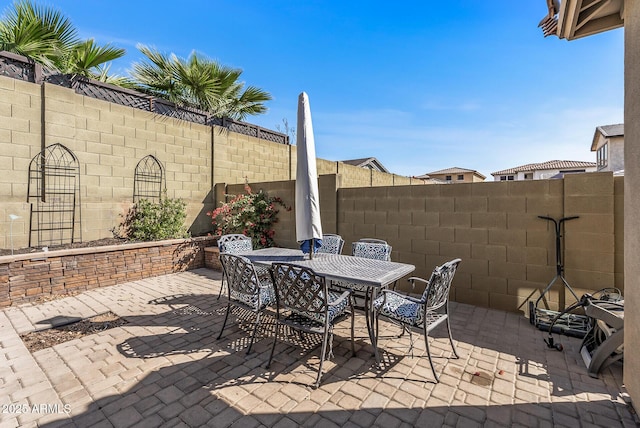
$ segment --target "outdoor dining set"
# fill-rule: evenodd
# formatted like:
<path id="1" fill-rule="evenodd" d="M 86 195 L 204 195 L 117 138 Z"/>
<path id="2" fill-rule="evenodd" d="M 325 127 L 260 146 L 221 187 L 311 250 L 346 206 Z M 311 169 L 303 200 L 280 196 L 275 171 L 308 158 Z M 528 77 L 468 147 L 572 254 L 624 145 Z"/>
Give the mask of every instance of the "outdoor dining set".
<path id="1" fill-rule="evenodd" d="M 333 329 L 338 322 L 351 319 L 351 351 L 354 355 L 354 310 L 360 310 L 365 316 L 368 336 L 373 347 L 376 364 L 380 368 L 380 356 L 378 350 L 379 318 L 383 317 L 401 326 L 403 333 L 408 332 L 413 346 L 412 328 L 421 330 L 435 381 L 439 380 L 431 355 L 428 334 L 439 325 L 445 322 L 454 357 L 458 357 L 453 341 L 449 321 L 448 306 L 450 287 L 460 259 L 451 260 L 435 268 L 428 279 L 409 277 L 412 286 L 425 286 L 422 295 L 409 295 L 395 290 L 397 281 L 415 270 L 415 265 L 390 261 L 392 248 L 387 242 L 376 239 L 363 239 L 352 243 L 351 255 L 342 255 L 344 240 L 337 234 L 324 234 L 316 251 L 305 255 L 300 249 L 280 248 L 253 249 L 251 238 L 240 234 L 222 235 L 218 240 L 223 277 L 219 298 L 225 292 L 228 301 L 223 324 L 217 339 L 222 338 L 233 307 L 240 307 L 256 314 L 246 353 L 250 353 L 264 313 L 267 308 L 275 309 L 273 341 L 266 368 L 271 366 L 276 345 L 283 332 L 281 325 L 298 331 L 301 336 L 308 332 L 322 335 L 322 347 L 315 387 L 319 387 L 324 359 L 332 357 Z"/>
<path id="2" fill-rule="evenodd" d="M 429 350 L 428 332 L 442 323 L 446 323 L 453 354 L 457 358 L 449 323 L 448 304 L 450 287 L 460 259 L 452 260 L 434 269 L 428 280 L 414 277 L 408 278 L 413 287 L 418 282 L 426 288 L 419 298 L 395 291 L 397 281 L 415 270 L 415 265 L 390 261 L 392 248 L 385 240 L 366 238 L 352 243 L 351 255 L 342 255 L 344 241 L 340 235 L 322 233 L 314 137 L 308 96 L 303 91 L 298 98 L 295 197 L 296 239 L 301 249 L 279 248 L 266 248 L 254 250 L 251 238 L 238 233 L 220 236 L 218 243 L 223 274 L 223 282 L 219 297 L 226 287 L 228 302 L 224 322 L 217 339 L 222 339 L 232 306 L 238 306 L 256 314 L 247 353 L 250 353 L 264 312 L 268 308 L 275 308 L 275 317 L 273 341 L 267 367 L 271 365 L 281 326 L 286 326 L 300 332 L 322 334 L 322 347 L 315 387 L 319 387 L 325 356 L 332 356 L 333 330 L 335 325 L 348 317 L 351 321 L 351 350 L 354 355 L 354 309 L 362 310 L 365 316 L 368 335 L 374 351 L 376 366 L 381 367 L 378 346 L 379 317 L 384 317 L 402 326 L 402 332 L 417 328 L 422 330 L 429 360 L 435 379 L 439 380 Z"/>

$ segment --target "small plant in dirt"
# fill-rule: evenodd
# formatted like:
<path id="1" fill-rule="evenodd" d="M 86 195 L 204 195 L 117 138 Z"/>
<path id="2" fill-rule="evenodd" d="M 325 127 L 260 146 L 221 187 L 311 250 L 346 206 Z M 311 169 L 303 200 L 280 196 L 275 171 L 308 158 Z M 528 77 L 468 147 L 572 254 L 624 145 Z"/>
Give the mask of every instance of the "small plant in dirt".
<path id="1" fill-rule="evenodd" d="M 279 197 L 269 196 L 263 192 L 254 193 L 249 185 L 245 184 L 245 194 L 235 195 L 229 195 L 232 199 L 213 211 L 207 213 L 212 219 L 215 233 L 218 237 L 227 234 L 240 233 L 252 238 L 253 248 L 263 248 L 275 246 L 274 236 L 275 232 L 273 226 L 278 221 L 277 216 L 280 207 L 290 210 Z"/>
<path id="2" fill-rule="evenodd" d="M 186 215 L 186 204 L 183 200 L 164 197 L 157 203 L 146 199 L 142 199 L 132 206 L 124 216 L 122 221 L 117 228 L 111 229 L 114 236 L 121 238 L 126 238 L 138 241 L 148 241 L 168 239 L 185 238 L 190 237 L 185 225 Z"/>

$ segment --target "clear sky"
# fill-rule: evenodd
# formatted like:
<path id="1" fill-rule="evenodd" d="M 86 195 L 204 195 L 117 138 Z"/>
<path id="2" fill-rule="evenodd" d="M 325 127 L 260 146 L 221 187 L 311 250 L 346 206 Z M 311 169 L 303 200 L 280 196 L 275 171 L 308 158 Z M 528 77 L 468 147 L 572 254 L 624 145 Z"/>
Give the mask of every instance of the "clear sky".
<path id="1" fill-rule="evenodd" d="M 302 90 L 309 94 L 318 157 L 334 160 L 375 157 L 392 172 L 403 175 L 418 175 L 454 166 L 478 170 L 492 180 L 491 172 L 524 164 L 555 159 L 596 161 L 590 147 L 596 126 L 623 122 L 623 29 L 569 42 L 553 37 L 544 38 L 537 24 L 547 13 L 545 0 L 488 1 L 484 0 L 406 0 L 402 2 L 345 0 L 339 1 L 291 0 L 168 1 L 38 0 L 38 4 L 53 6 L 70 18 L 83 38 L 94 37 L 99 43 L 112 43 L 127 50 L 127 55 L 112 66 L 112 70 L 123 76 L 141 56 L 135 44 L 142 43 L 185 58 L 194 50 L 224 64 L 243 69 L 242 80 L 270 92 L 274 98 L 266 115 L 250 117 L 247 121 L 274 130 L 285 119 L 295 127 L 298 95 Z"/>

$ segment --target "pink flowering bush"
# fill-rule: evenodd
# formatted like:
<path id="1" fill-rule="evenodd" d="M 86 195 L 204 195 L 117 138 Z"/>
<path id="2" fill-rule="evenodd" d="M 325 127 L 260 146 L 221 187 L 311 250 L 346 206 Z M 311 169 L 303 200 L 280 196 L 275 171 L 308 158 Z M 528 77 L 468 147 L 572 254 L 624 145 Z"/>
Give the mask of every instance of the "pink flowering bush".
<path id="1" fill-rule="evenodd" d="M 213 211 L 206 213 L 212 218 L 215 234 L 219 236 L 227 234 L 240 233 L 252 238 L 254 248 L 263 248 L 275 246 L 273 238 L 275 234 L 273 226 L 278 220 L 277 216 L 280 206 L 290 210 L 279 197 L 270 197 L 264 192 L 253 193 L 249 185 L 245 184 L 246 194 L 236 195 L 228 202 Z"/>

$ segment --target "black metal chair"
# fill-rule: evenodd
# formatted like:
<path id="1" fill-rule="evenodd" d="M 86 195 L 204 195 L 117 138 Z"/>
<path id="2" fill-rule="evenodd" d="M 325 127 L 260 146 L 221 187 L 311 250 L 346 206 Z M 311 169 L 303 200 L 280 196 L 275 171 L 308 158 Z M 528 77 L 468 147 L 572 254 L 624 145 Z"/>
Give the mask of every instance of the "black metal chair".
<path id="1" fill-rule="evenodd" d="M 223 235 L 216 241 L 219 249 L 219 254 L 227 253 L 236 254 L 253 250 L 251 238 L 241 234 L 226 234 L 228 235 Z M 219 300 L 225 287 L 225 276 L 223 275 L 221 283 L 221 287 L 218 296 Z"/>
<path id="2" fill-rule="evenodd" d="M 267 367 L 271 364 L 278 337 L 279 326 L 282 325 L 290 327 L 302 332 L 314 333 L 323 335 L 322 348 L 315 388 L 319 386 L 322 373 L 322 368 L 327 352 L 327 346 L 329 346 L 328 359 L 333 355 L 333 329 L 335 324 L 350 315 L 351 319 L 351 351 L 355 354 L 354 341 L 354 323 L 352 302 L 350 298 L 350 292 L 346 291 L 340 294 L 329 291 L 324 277 L 318 275 L 311 269 L 287 263 L 274 263 L 272 267 L 276 294 L 277 321 L 275 325 L 274 339 Z"/>
<path id="3" fill-rule="evenodd" d="M 220 236 L 217 241 L 220 253 L 229 253 L 236 254 L 247 251 L 251 251 L 253 249 L 252 240 L 251 238 L 245 235 L 241 234 L 228 234 Z"/>
<path id="4" fill-rule="evenodd" d="M 341 254 L 344 245 L 344 241 L 340 235 L 334 234 L 324 234 L 322 238 L 322 244 L 320 248 L 317 252 L 319 253 L 334 254 Z"/>
<path id="5" fill-rule="evenodd" d="M 365 240 L 360 240 L 352 243 L 352 256 L 386 261 L 390 261 L 392 247 L 381 240 L 377 240 L 369 238 L 365 238 Z M 331 290 L 338 291 L 348 290 L 352 291 L 352 295 L 356 309 L 368 310 L 368 305 L 369 291 L 367 286 L 351 283 L 344 281 L 333 281 L 331 284 Z"/>
<path id="6" fill-rule="evenodd" d="M 376 312 L 376 335 L 379 330 L 379 317 L 383 316 L 389 319 L 400 323 L 404 329 L 409 330 L 411 351 L 413 355 L 413 345 L 412 328 L 420 328 L 423 333 L 428 357 L 435 379 L 439 383 L 439 377 L 436 372 L 431 356 L 428 335 L 432 330 L 445 321 L 447 326 L 449 338 L 455 358 L 459 358 L 453 342 L 449 319 L 449 311 L 448 307 L 451 284 L 461 259 L 454 259 L 434 269 L 428 281 L 421 278 L 413 277 L 408 279 L 415 288 L 415 282 L 421 282 L 425 284 L 425 290 L 420 298 L 412 297 L 389 289 L 383 290 L 383 294 L 372 303 Z"/>
<path id="7" fill-rule="evenodd" d="M 247 352 L 249 354 L 259 327 L 262 313 L 266 307 L 275 304 L 275 295 L 273 285 L 270 279 L 261 279 L 251 261 L 242 256 L 228 253 L 221 253 L 220 258 L 223 270 L 223 275 L 226 279 L 228 291 L 228 302 L 224 322 L 217 339 L 221 339 L 226 326 L 230 311 L 232 306 L 237 306 L 255 313 L 256 317 L 255 323 Z"/>
<path id="8" fill-rule="evenodd" d="M 253 250 L 252 239 L 246 235 L 240 234 L 229 234 L 223 235 L 217 240 L 219 250 L 219 254 L 225 253 L 236 254 L 241 254 Z M 268 267 L 256 266 L 256 270 L 261 280 L 262 281 L 271 280 L 270 273 Z M 219 300 L 225 287 L 225 279 L 223 274 L 221 286 L 218 296 Z"/>

